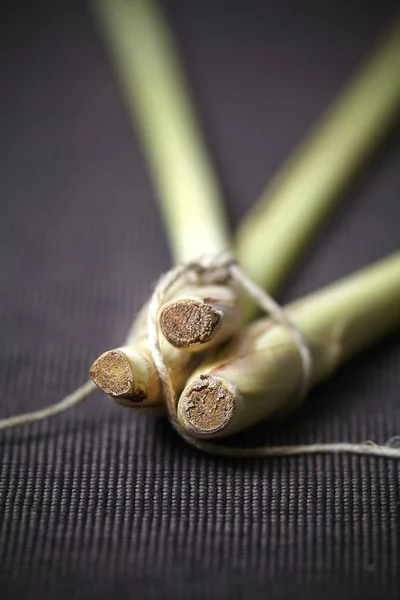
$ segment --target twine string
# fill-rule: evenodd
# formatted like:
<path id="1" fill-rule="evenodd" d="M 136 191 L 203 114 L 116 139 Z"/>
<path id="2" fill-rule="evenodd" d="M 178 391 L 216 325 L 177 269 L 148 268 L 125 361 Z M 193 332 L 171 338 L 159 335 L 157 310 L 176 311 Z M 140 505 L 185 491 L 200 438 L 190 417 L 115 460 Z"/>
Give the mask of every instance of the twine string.
<path id="1" fill-rule="evenodd" d="M 239 266 L 233 256 L 228 253 L 222 253 L 217 255 L 201 257 L 198 261 L 193 261 L 173 268 L 160 278 L 155 288 L 148 307 L 147 323 L 150 349 L 162 384 L 170 422 L 179 435 L 188 443 L 203 452 L 214 455 L 233 458 L 282 457 L 310 454 L 344 453 L 400 459 L 400 436 L 395 436 L 382 446 L 369 441 L 362 443 L 335 443 L 277 446 L 266 446 L 245 448 L 218 444 L 198 439 L 190 435 L 178 421 L 176 399 L 169 372 L 162 355 L 157 324 L 158 313 L 169 290 L 182 278 L 191 273 L 199 280 L 217 283 L 227 283 L 231 280 L 235 281 L 275 322 L 283 327 L 289 332 L 296 344 L 302 364 L 302 375 L 298 395 L 299 401 L 303 398 L 310 386 L 312 374 L 312 357 L 306 341 L 301 333 L 288 317 L 280 305 L 267 293 L 256 285 Z M 60 401 L 41 410 L 0 419 L 0 430 L 21 426 L 46 419 L 78 405 L 88 398 L 97 387 L 90 379 Z"/>

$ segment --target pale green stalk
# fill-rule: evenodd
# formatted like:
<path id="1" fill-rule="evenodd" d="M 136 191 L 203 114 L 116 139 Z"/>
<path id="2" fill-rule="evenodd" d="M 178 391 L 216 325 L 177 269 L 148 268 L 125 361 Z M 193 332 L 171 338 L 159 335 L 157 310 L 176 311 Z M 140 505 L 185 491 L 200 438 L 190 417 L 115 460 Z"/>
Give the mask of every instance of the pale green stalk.
<path id="1" fill-rule="evenodd" d="M 107 47 L 120 80 L 130 116 L 138 129 L 149 166 L 166 229 L 171 250 L 176 263 L 195 259 L 205 253 L 213 254 L 227 249 L 229 245 L 228 228 L 223 206 L 221 190 L 207 151 L 200 126 L 197 120 L 189 90 L 171 34 L 160 9 L 153 0 L 92 0 L 91 4 L 107 42 Z"/>
<path id="2" fill-rule="evenodd" d="M 147 159 L 173 257 L 176 262 L 190 261 L 206 253 L 214 254 L 225 250 L 229 247 L 228 229 L 220 187 L 208 154 L 200 126 L 197 121 L 190 93 L 173 39 L 159 7 L 153 0 L 91 0 L 91 6 L 106 40 L 108 50 L 120 82 L 129 114 L 137 129 Z M 97 385 L 118 401 L 136 407 L 151 406 L 155 403 L 162 403 L 161 386 L 149 351 L 146 336 L 142 336 L 130 353 L 125 347 L 106 352 L 92 364 L 91 373 Z M 232 335 L 241 318 L 241 311 L 229 302 L 224 306 L 225 298 L 235 296 L 234 290 L 213 289 L 216 302 L 202 306 L 203 299 L 210 297 L 209 288 L 205 286 L 189 300 L 197 302 L 195 309 L 207 311 L 208 323 L 216 323 L 207 336 L 199 336 L 212 345 Z M 194 356 L 184 356 L 184 352 L 163 340 L 164 357 L 169 367 L 175 388 L 180 391 L 199 359 Z M 185 286 L 181 285 L 174 297 L 181 297 Z M 184 336 L 185 332 L 182 326 L 180 333 Z M 190 332 L 191 324 L 185 329 Z"/>
<path id="3" fill-rule="evenodd" d="M 193 435 L 199 437 L 220 437 L 230 435 L 257 423 L 289 407 L 298 402 L 302 384 L 302 365 L 298 349 L 292 336 L 286 330 L 266 319 L 261 319 L 250 326 L 220 354 L 199 367 L 193 374 L 180 398 L 178 406 L 178 420 Z M 287 314 L 302 333 L 308 343 L 313 359 L 311 386 L 315 385 L 332 374 L 342 363 L 400 325 L 400 251 L 393 255 L 300 300 L 287 307 Z"/>
<path id="4" fill-rule="evenodd" d="M 216 254 L 227 249 L 229 245 L 228 230 L 221 189 L 207 150 L 201 129 L 193 106 L 190 92 L 173 38 L 159 6 L 152 0 L 93 0 L 92 5 L 107 42 L 107 46 L 122 87 L 129 113 L 136 126 L 150 169 L 172 254 L 176 262 L 184 262 L 199 258 L 202 254 Z M 211 296 L 207 287 L 199 288 L 198 293 L 185 298 L 185 286 L 183 282 L 179 293 L 180 301 L 176 306 L 169 305 L 160 322 L 166 325 L 161 329 L 171 343 L 182 349 L 202 351 L 228 339 L 239 326 L 242 318 L 242 308 L 235 290 L 220 289 L 213 303 L 206 300 Z M 167 358 L 169 362 L 170 346 L 167 346 Z M 180 323 L 180 332 L 175 326 Z M 225 295 L 230 296 L 226 304 Z"/>
<path id="5" fill-rule="evenodd" d="M 257 284 L 273 293 L 282 285 L 339 199 L 351 180 L 362 168 L 379 145 L 399 114 L 400 100 L 400 22 L 397 22 L 386 38 L 354 76 L 349 81 L 285 164 L 268 185 L 256 205 L 251 209 L 238 229 L 236 240 L 236 249 L 239 262 L 247 273 Z M 248 317 L 252 316 L 255 307 L 249 307 Z"/>
<path id="6" fill-rule="evenodd" d="M 242 302 L 240 302 L 240 292 L 233 282 L 229 284 L 211 285 L 186 284 L 181 290 L 174 294 L 172 299 L 164 303 L 158 315 L 158 326 L 165 339 L 177 348 L 195 352 L 203 352 L 224 342 L 236 334 L 242 321 Z"/>

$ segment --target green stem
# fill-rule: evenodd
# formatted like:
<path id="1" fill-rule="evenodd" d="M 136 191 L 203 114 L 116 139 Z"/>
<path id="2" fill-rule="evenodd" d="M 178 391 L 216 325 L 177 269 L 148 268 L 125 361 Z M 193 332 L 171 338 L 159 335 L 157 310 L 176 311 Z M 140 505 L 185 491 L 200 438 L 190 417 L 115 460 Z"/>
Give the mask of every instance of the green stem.
<path id="1" fill-rule="evenodd" d="M 91 0 L 91 4 L 107 42 L 107 46 L 122 85 L 130 116 L 137 126 L 146 156 L 162 213 L 172 253 L 176 262 L 191 260 L 205 253 L 216 253 L 227 249 L 229 245 L 227 220 L 224 211 L 221 191 L 193 108 L 189 91 L 172 37 L 161 11 L 153 0 Z"/>
<path id="2" fill-rule="evenodd" d="M 239 261 L 251 279 L 274 294 L 293 269 L 304 251 L 338 201 L 351 180 L 361 169 L 392 126 L 399 113 L 400 99 L 400 23 L 397 23 L 388 36 L 350 81 L 266 188 L 257 204 L 249 213 L 238 230 L 236 245 Z M 248 317 L 252 316 L 254 307 L 250 307 Z"/>

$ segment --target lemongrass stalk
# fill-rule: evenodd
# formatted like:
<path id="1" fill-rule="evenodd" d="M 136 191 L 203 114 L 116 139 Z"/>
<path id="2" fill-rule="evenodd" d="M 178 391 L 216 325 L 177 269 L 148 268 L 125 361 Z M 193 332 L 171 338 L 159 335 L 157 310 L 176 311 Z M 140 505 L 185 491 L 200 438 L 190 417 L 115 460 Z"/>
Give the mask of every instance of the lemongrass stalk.
<path id="1" fill-rule="evenodd" d="M 145 343 L 128 346 L 124 346 L 107 351 L 95 360 L 90 369 L 90 377 L 97 386 L 118 404 L 131 408 L 140 409 L 152 408 L 164 405 L 161 382 L 149 349 Z M 178 393 L 182 391 L 188 378 L 199 361 L 195 356 L 187 353 L 183 354 L 178 350 L 172 347 L 168 353 L 169 359 L 167 363 L 170 371 L 173 387 Z"/>
<path id="2" fill-rule="evenodd" d="M 118 403 L 127 406 L 132 406 L 132 402 L 139 407 L 146 406 L 151 406 L 158 403 L 161 396 L 161 385 L 156 368 L 147 347 L 134 346 L 132 347 L 127 346 L 107 351 L 94 361 L 90 370 L 90 376 L 95 384 Z"/>
<path id="3" fill-rule="evenodd" d="M 228 227 L 218 180 L 210 160 L 192 102 L 191 96 L 173 39 L 160 8 L 154 0 L 92 0 L 93 9 L 107 42 L 107 46 L 122 87 L 129 113 L 137 128 L 149 166 L 174 260 L 179 263 L 193 260 L 206 253 L 213 255 L 227 249 L 229 245 Z M 169 340 L 178 341 L 177 347 L 205 350 L 202 344 L 214 345 L 228 338 L 239 326 L 241 312 L 233 309 L 230 299 L 235 293 L 227 289 L 228 305 L 223 304 L 224 292 L 218 302 L 218 315 L 210 304 L 199 299 L 193 306 L 193 297 L 181 298 L 177 309 L 166 308 L 167 319 L 161 316 Z M 189 320 L 181 326 L 189 332 L 193 325 L 194 308 L 200 317 L 191 339 L 186 346 L 170 335 L 174 327 L 176 309 Z M 238 306 L 238 298 L 233 301 Z"/>
<path id="4" fill-rule="evenodd" d="M 124 94 L 129 114 L 138 130 L 157 195 L 173 257 L 177 263 L 195 259 L 206 252 L 211 254 L 226 250 L 229 244 L 227 223 L 223 208 L 221 191 L 207 152 L 202 134 L 193 109 L 189 91 L 171 34 L 160 10 L 152 0 L 94 0 L 91 4 L 104 36 Z M 149 350 L 146 335 L 142 335 L 143 323 L 139 323 L 139 341 L 136 334 L 130 337 L 129 346 L 107 351 L 95 361 L 91 369 L 92 380 L 116 401 L 135 408 L 162 404 L 161 384 Z M 193 297 L 199 301 L 198 311 L 208 313 L 202 322 L 206 328 L 196 333 L 207 343 L 224 339 L 237 328 L 239 313 L 230 303 L 225 307 L 222 300 L 227 296 L 231 299 L 233 293 L 229 288 L 225 294 L 220 289 L 218 306 L 200 301 L 198 294 Z M 197 357 L 186 356 L 166 341 L 162 344 L 165 360 L 169 368 L 175 389 L 181 392 L 187 378 L 198 361 Z M 190 330 L 191 322 L 188 318 L 185 329 Z M 236 307 L 239 301 L 234 297 Z"/>
<path id="5" fill-rule="evenodd" d="M 373 53 L 349 81 L 285 164 L 264 190 L 260 199 L 244 219 L 237 232 L 236 243 L 237 256 L 242 267 L 257 284 L 273 293 L 282 285 L 317 232 L 338 201 L 351 180 L 361 169 L 379 145 L 399 114 L 400 96 L 400 20 Z M 248 306 L 248 318 L 254 315 L 254 306 Z"/>
<path id="6" fill-rule="evenodd" d="M 153 0 L 91 0 L 92 7 L 103 34 L 124 94 L 129 114 L 137 129 L 144 149 L 175 262 L 185 262 L 197 258 L 206 252 L 211 254 L 226 250 L 229 245 L 228 227 L 223 207 L 222 194 L 216 175 L 207 152 L 201 129 L 195 114 L 189 90 L 172 36 L 160 8 Z"/>
<path id="7" fill-rule="evenodd" d="M 283 410 L 298 400 L 302 379 L 302 366 L 298 350 L 291 334 L 267 319 L 261 319 L 250 326 L 217 357 L 202 365 L 193 374 L 180 398 L 178 406 L 178 420 L 193 436 L 210 438 L 227 436 L 249 427 Z M 287 307 L 287 313 L 306 339 L 312 354 L 313 364 L 311 385 L 315 385 L 328 377 L 345 361 L 400 325 L 400 252 L 397 253 L 296 302 Z"/>
<path id="8" fill-rule="evenodd" d="M 242 317 L 242 305 L 240 301 L 240 294 L 236 286 L 232 285 L 194 285 L 185 287 L 178 293 L 174 294 L 174 298 L 164 304 L 159 313 L 158 320 L 160 330 L 167 341 L 175 347 L 197 352 L 202 352 L 222 343 L 235 334 Z"/>

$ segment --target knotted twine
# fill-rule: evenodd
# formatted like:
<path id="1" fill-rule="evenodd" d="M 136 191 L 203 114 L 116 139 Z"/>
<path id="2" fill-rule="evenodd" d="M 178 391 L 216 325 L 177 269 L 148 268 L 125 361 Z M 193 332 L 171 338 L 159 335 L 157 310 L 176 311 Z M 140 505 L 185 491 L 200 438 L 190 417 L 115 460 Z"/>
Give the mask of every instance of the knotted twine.
<path id="1" fill-rule="evenodd" d="M 188 274 L 193 274 L 198 281 L 206 280 L 210 283 L 221 283 L 236 282 L 276 324 L 285 328 L 292 337 L 298 350 L 301 363 L 301 380 L 297 397 L 298 402 L 305 397 L 310 385 L 312 374 L 312 358 L 307 342 L 302 334 L 287 315 L 282 307 L 264 290 L 255 284 L 240 267 L 235 258 L 230 254 L 225 252 L 215 255 L 206 255 L 196 260 L 176 266 L 161 277 L 156 285 L 149 304 L 147 325 L 150 351 L 160 378 L 171 424 L 183 439 L 199 450 L 215 455 L 238 458 L 267 457 L 279 457 L 309 454 L 348 453 L 379 456 L 400 459 L 400 436 L 395 436 L 382 446 L 369 441 L 360 444 L 350 443 L 336 443 L 278 446 L 267 446 L 246 448 L 216 444 L 195 438 L 178 422 L 177 413 L 176 398 L 167 366 L 161 353 L 157 320 L 159 310 L 163 304 L 167 293 L 177 282 Z M 58 402 L 40 410 L 11 417 L 0 420 L 0 430 L 16 427 L 46 419 L 80 404 L 98 387 L 90 380 Z"/>

